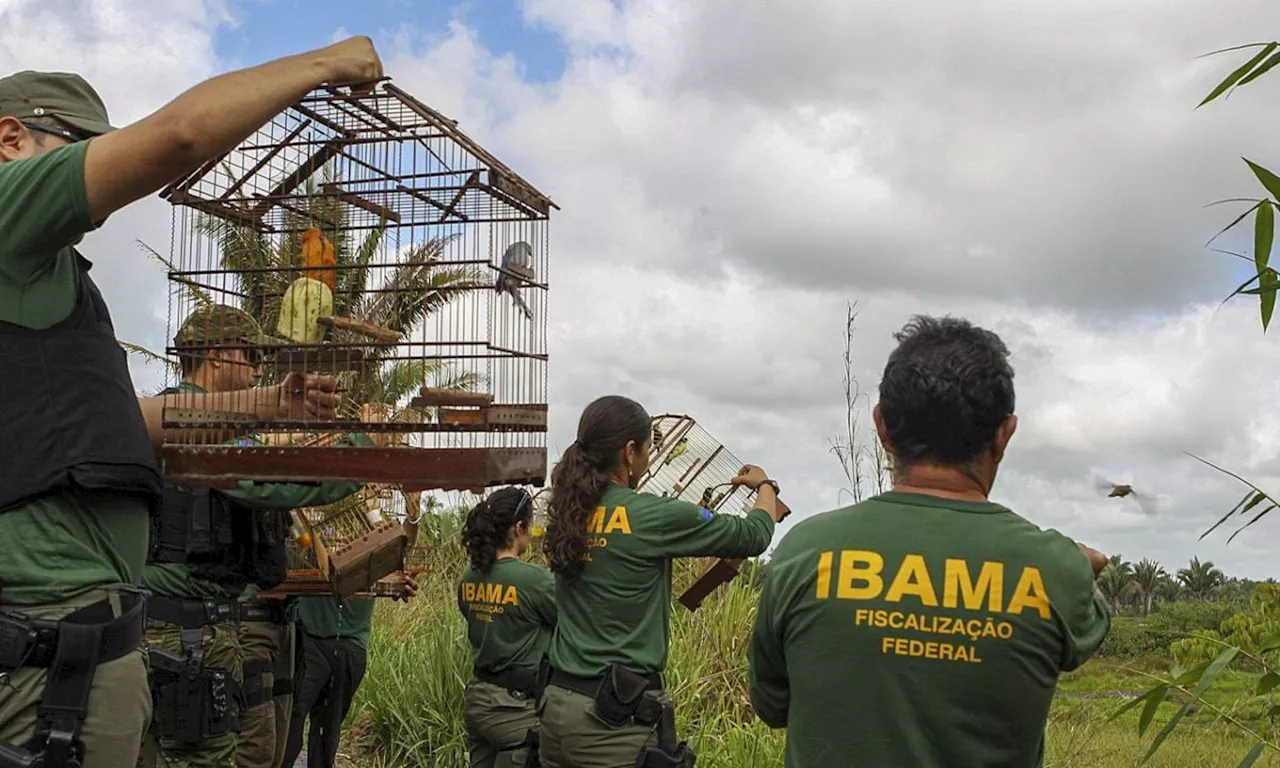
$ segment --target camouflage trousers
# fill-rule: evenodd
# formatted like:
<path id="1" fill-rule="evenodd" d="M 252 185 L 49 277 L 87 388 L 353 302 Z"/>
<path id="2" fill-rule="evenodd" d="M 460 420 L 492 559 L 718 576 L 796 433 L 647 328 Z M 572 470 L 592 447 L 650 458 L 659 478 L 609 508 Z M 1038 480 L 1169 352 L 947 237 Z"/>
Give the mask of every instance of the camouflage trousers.
<path id="1" fill-rule="evenodd" d="M 555 685 L 548 685 L 541 699 L 539 709 L 540 731 L 540 757 L 543 768 L 634 768 L 641 751 L 647 747 L 658 747 L 659 739 L 655 727 L 632 724 L 614 727 L 600 720 L 595 713 L 593 698 Z M 670 700 L 664 692 L 644 694 L 664 702 Z"/>
<path id="2" fill-rule="evenodd" d="M 538 723 L 536 702 L 530 697 L 513 693 L 506 689 L 490 683 L 472 680 L 464 691 L 463 711 L 470 756 L 469 768 L 524 768 L 528 754 L 524 744 L 529 731 L 537 728 Z"/>
<path id="3" fill-rule="evenodd" d="M 88 713 L 82 727 L 81 740 L 85 749 L 83 768 L 116 768 L 134 764 L 152 716 L 152 701 L 147 685 L 147 669 L 145 651 L 140 647 L 135 652 L 99 665 L 95 671 L 87 707 Z M 44 694 L 47 672 L 46 668 L 22 667 L 8 674 L 0 684 L 0 743 L 22 746 L 32 738 L 37 724 L 37 710 Z M 119 615 L 119 589 L 97 589 L 68 602 L 36 606 L 16 606 L 0 605 L 0 609 L 24 614 L 31 619 L 57 620 L 76 610 L 106 599 L 111 599 L 115 614 Z"/>
<path id="4" fill-rule="evenodd" d="M 240 627 L 240 638 L 244 656 L 245 693 L 248 698 L 259 684 L 269 698 L 255 705 L 250 700 L 240 716 L 241 727 L 235 761 L 240 768 L 279 768 L 284 757 L 292 711 L 292 693 L 270 694 L 280 681 L 294 681 L 294 623 L 280 624 L 264 621 L 243 621 Z M 250 680 L 252 668 L 257 665 L 267 666 L 258 684 Z"/>
<path id="5" fill-rule="evenodd" d="M 195 740 L 177 740 L 161 736 L 160 718 L 165 707 L 159 702 L 154 702 L 155 718 L 138 763 L 139 768 L 235 768 L 238 736 L 234 729 L 214 737 Z M 234 623 L 224 622 L 203 627 L 201 641 L 205 669 L 224 669 L 236 683 L 234 710 L 238 710 L 238 686 L 242 679 L 243 656 L 239 640 L 238 626 Z M 147 641 L 149 648 L 160 649 L 179 656 L 184 653 L 179 626 L 148 619 Z M 157 666 L 154 654 L 151 661 L 153 684 L 156 680 Z"/>

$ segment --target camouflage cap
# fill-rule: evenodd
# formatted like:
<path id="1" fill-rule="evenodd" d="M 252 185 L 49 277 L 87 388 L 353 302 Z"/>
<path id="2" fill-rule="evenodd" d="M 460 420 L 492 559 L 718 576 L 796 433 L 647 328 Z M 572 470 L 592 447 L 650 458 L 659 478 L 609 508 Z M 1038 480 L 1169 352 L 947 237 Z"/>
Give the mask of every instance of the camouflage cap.
<path id="1" fill-rule="evenodd" d="M 262 347 L 276 347 L 289 343 L 284 340 L 272 337 L 263 333 L 258 323 L 246 311 L 226 305 L 210 304 L 201 307 L 190 315 L 179 330 L 174 340 L 175 347 L 203 347 L 220 344 L 244 344 Z"/>
<path id="2" fill-rule="evenodd" d="M 96 136 L 116 130 L 110 123 L 106 107 L 100 96 L 84 78 L 77 74 L 56 72 L 41 72 L 26 70 L 0 79 L 0 117 L 9 116 L 20 120 L 36 117 L 54 117 L 65 123 L 86 138 Z"/>

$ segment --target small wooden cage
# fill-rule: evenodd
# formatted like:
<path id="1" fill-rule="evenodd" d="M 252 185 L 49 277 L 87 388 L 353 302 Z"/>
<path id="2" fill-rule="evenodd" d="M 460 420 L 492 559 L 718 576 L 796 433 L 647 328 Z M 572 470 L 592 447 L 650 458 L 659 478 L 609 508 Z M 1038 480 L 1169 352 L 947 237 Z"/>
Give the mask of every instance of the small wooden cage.
<path id="1" fill-rule="evenodd" d="M 345 400 L 337 419 L 319 420 L 299 413 L 213 412 L 176 399 L 164 416 L 166 426 L 187 437 L 162 447 L 166 476 L 176 483 L 219 486 L 240 480 L 283 481 L 351 480 L 391 484 L 410 490 L 452 489 L 476 491 L 507 483 L 543 484 L 546 473 L 548 224 L 553 202 L 459 130 L 456 123 L 384 80 L 368 93 L 330 87 L 311 93 L 229 153 L 169 186 L 163 195 L 174 204 L 168 353 L 193 364 L 211 355 L 250 366 L 264 353 L 263 384 L 279 383 L 296 372 L 336 374 Z M 255 320 L 261 336 L 226 338 L 225 325 L 192 331 L 188 320 L 211 307 L 241 309 Z M 376 437 L 375 447 L 353 445 L 338 438 L 351 433 Z M 257 436 L 253 443 L 226 444 L 227 429 Z"/>
<path id="2" fill-rule="evenodd" d="M 689 501 L 714 512 L 744 515 L 753 508 L 756 492 L 744 486 L 734 486 L 729 483 L 745 465 L 690 416 L 665 414 L 653 418 L 654 437 L 649 468 L 638 484 L 638 489 L 655 494 Z M 701 576 L 687 584 L 678 600 L 691 610 L 696 610 L 705 598 L 720 585 L 736 576 L 742 563 L 740 559 L 706 559 L 699 569 Z"/>
<path id="3" fill-rule="evenodd" d="M 649 468 L 637 487 L 649 493 L 686 500 L 713 511 L 729 511 L 746 514 L 755 494 L 747 487 L 727 485 L 744 465 L 690 416 L 665 414 L 653 417 L 654 437 Z"/>

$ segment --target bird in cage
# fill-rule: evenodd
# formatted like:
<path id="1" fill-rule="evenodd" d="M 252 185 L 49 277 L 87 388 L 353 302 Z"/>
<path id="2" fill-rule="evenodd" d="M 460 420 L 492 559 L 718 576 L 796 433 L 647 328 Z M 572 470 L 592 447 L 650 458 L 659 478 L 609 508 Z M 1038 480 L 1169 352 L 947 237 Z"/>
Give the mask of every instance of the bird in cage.
<path id="1" fill-rule="evenodd" d="M 317 272 L 309 270 L 290 284 L 283 297 L 276 332 L 296 343 L 314 344 L 324 340 L 328 327 L 320 323 L 320 318 L 333 316 L 334 298 L 332 285 L 336 284 L 336 270 L 325 270 Z M 336 263 L 333 244 L 317 229 L 312 227 L 303 234 L 302 259 L 303 266 L 323 266 Z"/>
<path id="2" fill-rule="evenodd" d="M 302 265 L 306 267 L 336 267 L 337 263 L 334 244 L 325 237 L 319 228 L 312 227 L 304 231 L 301 257 Z M 305 274 L 313 279 L 323 282 L 332 290 L 336 290 L 337 269 L 308 270 Z"/>
<path id="3" fill-rule="evenodd" d="M 533 277 L 532 261 L 533 253 L 532 247 L 526 242 L 519 240 L 508 247 L 502 256 L 501 271 L 495 285 L 495 290 L 499 293 L 508 293 L 528 319 L 532 319 L 532 312 L 520 294 L 521 278 L 532 281 Z"/>
<path id="4" fill-rule="evenodd" d="M 681 438 L 672 449 L 663 462 L 663 466 L 669 465 L 675 460 L 684 454 L 688 448 L 688 438 Z"/>

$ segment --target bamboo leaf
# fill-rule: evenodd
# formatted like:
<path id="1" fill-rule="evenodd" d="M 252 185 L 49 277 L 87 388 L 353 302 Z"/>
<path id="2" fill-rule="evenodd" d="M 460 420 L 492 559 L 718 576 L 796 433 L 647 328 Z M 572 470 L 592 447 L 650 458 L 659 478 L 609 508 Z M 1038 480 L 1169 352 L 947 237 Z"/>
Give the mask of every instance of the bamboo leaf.
<path id="1" fill-rule="evenodd" d="M 1141 762 L 1145 763 L 1153 756 L 1189 710 L 1192 704 L 1198 701 L 1204 692 L 1216 680 L 1219 675 L 1236 656 L 1240 649 L 1235 647 L 1228 647 L 1215 658 L 1208 666 L 1199 680 L 1191 699 L 1183 704 L 1174 714 L 1157 735 Z"/>
<path id="2" fill-rule="evenodd" d="M 1268 672 L 1259 680 L 1256 691 L 1256 695 L 1265 695 L 1280 684 L 1280 676 L 1274 672 Z"/>
<path id="3" fill-rule="evenodd" d="M 1272 510 L 1276 508 L 1276 504 L 1271 504 L 1242 526 L 1228 538 L 1227 542 L 1229 545 L 1233 539 L 1243 531 L 1255 523 Z"/>
<path id="4" fill-rule="evenodd" d="M 1115 711 L 1107 718 L 1107 722 L 1112 722 L 1127 711 L 1136 707 L 1146 702 L 1158 691 L 1160 691 L 1160 697 L 1164 695 L 1162 689 L 1167 689 L 1167 684 L 1161 684 L 1128 701 L 1121 707 Z"/>
<path id="5" fill-rule="evenodd" d="M 1245 44 L 1219 49 L 1197 56 L 1196 59 L 1205 58 L 1223 53 L 1252 48 L 1263 47 L 1267 45 L 1267 42 L 1257 42 L 1255 43 Z"/>
<path id="6" fill-rule="evenodd" d="M 1139 722 L 1139 732 L 1140 736 L 1145 734 L 1150 724 L 1160 705 L 1163 701 L 1168 689 L 1167 685 L 1163 684 L 1151 690 L 1147 695 L 1147 702 L 1141 714 Z"/>
<path id="7" fill-rule="evenodd" d="M 1274 200 L 1280 201 L 1280 177 L 1273 173 L 1269 170 L 1250 161 L 1247 158 L 1243 158 L 1263 186 L 1268 192 Z"/>
<path id="8" fill-rule="evenodd" d="M 1275 270 L 1268 268 L 1259 275 L 1260 307 L 1261 320 L 1264 332 L 1268 329 L 1269 323 L 1274 311 L 1276 301 L 1277 275 Z"/>
<path id="9" fill-rule="evenodd" d="M 1257 652 L 1260 654 L 1267 653 L 1275 650 L 1280 649 L 1280 632 L 1276 632 L 1265 639 L 1258 645 Z"/>
<path id="10" fill-rule="evenodd" d="M 1272 52 L 1277 47 L 1277 43 L 1273 42 L 1265 45 L 1262 50 L 1249 60 L 1231 73 L 1212 90 L 1197 107 L 1201 107 L 1217 98 L 1238 82 Z"/>
<path id="11" fill-rule="evenodd" d="M 1258 758 L 1262 753 L 1266 745 L 1265 742 L 1258 741 L 1245 756 L 1239 764 L 1237 768 L 1249 768 L 1254 765 Z"/>
<path id="12" fill-rule="evenodd" d="M 1246 85 L 1264 74 L 1271 69 L 1280 64 L 1280 53 L 1273 53 L 1270 57 L 1248 75 L 1235 85 L 1239 87 Z"/>
<path id="13" fill-rule="evenodd" d="M 1228 512 L 1223 516 L 1212 526 L 1199 537 L 1201 541 L 1238 512 L 1240 512 L 1243 506 L 1252 498 L 1258 499 L 1253 503 L 1255 504 L 1267 497 L 1260 491 L 1258 492 L 1246 492 L 1244 498 L 1239 502 Z"/>
<path id="14" fill-rule="evenodd" d="M 1254 205 L 1245 211 L 1229 224 L 1213 236 L 1205 245 L 1207 247 L 1219 237 L 1242 222 L 1246 217 L 1261 205 L 1264 201 L 1255 201 Z"/>
<path id="15" fill-rule="evenodd" d="M 1271 253 L 1275 229 L 1275 218 L 1274 209 L 1269 201 L 1258 206 L 1255 221 L 1254 246 L 1254 260 L 1259 276 L 1263 273 L 1268 264 Z"/>

